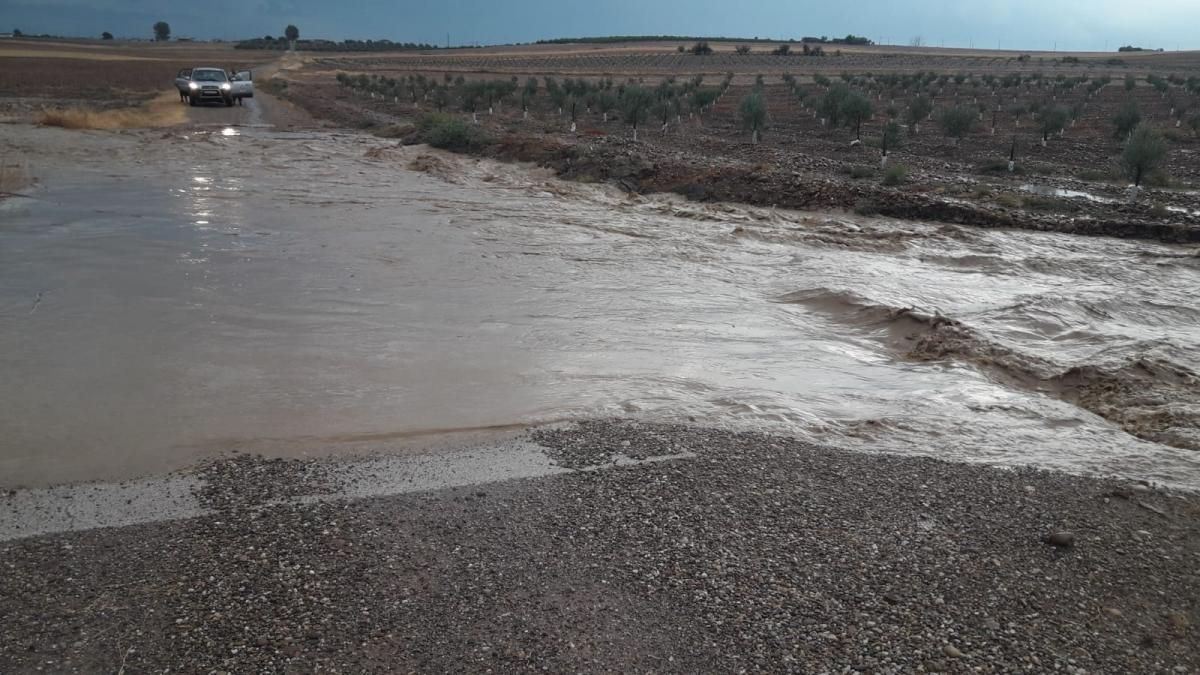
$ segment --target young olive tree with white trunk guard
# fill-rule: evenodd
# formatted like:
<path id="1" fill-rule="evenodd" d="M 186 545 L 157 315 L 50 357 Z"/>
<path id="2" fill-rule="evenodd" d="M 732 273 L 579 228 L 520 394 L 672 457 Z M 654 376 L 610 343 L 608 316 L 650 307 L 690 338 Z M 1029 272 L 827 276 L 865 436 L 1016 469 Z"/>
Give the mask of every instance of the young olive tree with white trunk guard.
<path id="1" fill-rule="evenodd" d="M 1043 111 L 1041 119 L 1041 130 L 1042 134 L 1041 143 L 1043 147 L 1046 147 L 1050 135 L 1063 131 L 1070 117 L 1069 111 L 1061 107 L 1057 107 Z"/>
<path id="2" fill-rule="evenodd" d="M 765 101 L 761 92 L 755 91 L 742 98 L 739 104 L 738 113 L 743 129 L 751 132 L 752 144 L 758 144 L 761 132 L 765 128 L 767 121 L 767 110 Z"/>
<path id="3" fill-rule="evenodd" d="M 1134 184 L 1131 193 L 1131 201 L 1135 200 L 1139 189 L 1146 175 L 1158 169 L 1166 159 L 1168 148 L 1162 134 L 1147 124 L 1139 124 L 1131 133 L 1122 153 L 1121 164 L 1126 175 Z"/>
<path id="4" fill-rule="evenodd" d="M 914 134 L 919 134 L 921 121 L 924 120 L 931 114 L 933 107 L 929 98 L 923 95 L 917 95 L 910 103 L 906 113 L 906 119 L 912 128 Z"/>
<path id="5" fill-rule="evenodd" d="M 632 127 L 634 143 L 638 141 L 638 129 L 647 118 L 650 113 L 650 109 L 656 99 L 652 93 L 639 86 L 630 86 L 625 88 L 620 100 L 620 106 L 623 119 Z"/>
<path id="6" fill-rule="evenodd" d="M 953 138 L 956 146 L 960 144 L 962 138 L 970 132 L 976 120 L 976 113 L 969 108 L 957 107 L 943 111 L 940 122 L 944 132 L 947 136 Z"/>
<path id="7" fill-rule="evenodd" d="M 873 111 L 870 102 L 863 96 L 853 92 L 841 102 L 841 116 L 847 126 L 855 128 L 855 139 L 861 141 L 861 130 L 862 124 L 871 118 Z"/>

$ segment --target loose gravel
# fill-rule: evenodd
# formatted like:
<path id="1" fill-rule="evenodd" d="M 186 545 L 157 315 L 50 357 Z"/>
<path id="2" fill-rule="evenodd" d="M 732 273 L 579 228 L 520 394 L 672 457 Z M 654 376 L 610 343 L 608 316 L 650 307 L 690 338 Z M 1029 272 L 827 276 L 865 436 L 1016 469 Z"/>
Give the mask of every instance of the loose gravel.
<path id="1" fill-rule="evenodd" d="M 1200 499 L 1143 486 L 1032 470 L 1004 470 L 918 458 L 849 453 L 785 438 L 692 427 L 597 421 L 532 434 L 560 463 L 599 469 L 394 497 L 273 504 L 262 495 L 280 496 L 279 480 L 321 486 L 303 462 L 254 471 L 262 460 L 234 459 L 202 471 L 219 512 L 193 519 L 30 538 L 0 544 L 0 672 L 571 672 L 994 672 L 1185 673 L 1200 670 Z M 695 456 L 638 465 L 610 466 L 615 457 L 658 457 Z"/>

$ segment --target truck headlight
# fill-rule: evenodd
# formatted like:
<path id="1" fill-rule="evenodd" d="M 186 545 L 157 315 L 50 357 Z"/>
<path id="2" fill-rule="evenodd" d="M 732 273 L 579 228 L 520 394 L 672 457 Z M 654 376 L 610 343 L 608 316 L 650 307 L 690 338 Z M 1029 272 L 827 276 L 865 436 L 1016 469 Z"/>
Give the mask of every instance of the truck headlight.
<path id="1" fill-rule="evenodd" d="M 220 89 L 224 91 L 228 91 L 231 89 L 231 85 L 228 83 L 223 83 L 220 85 Z"/>
<path id="2" fill-rule="evenodd" d="M 193 82 L 189 82 L 188 87 L 193 90 L 198 88 L 199 86 L 197 83 Z"/>

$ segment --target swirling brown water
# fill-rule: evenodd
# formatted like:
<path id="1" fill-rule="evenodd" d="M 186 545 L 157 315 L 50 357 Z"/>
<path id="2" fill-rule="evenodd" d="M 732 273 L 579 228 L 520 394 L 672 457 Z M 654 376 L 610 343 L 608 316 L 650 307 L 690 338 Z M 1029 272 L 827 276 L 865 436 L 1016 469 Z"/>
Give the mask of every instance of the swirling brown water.
<path id="1" fill-rule="evenodd" d="M 0 486 L 128 476 L 172 468 L 229 447 L 292 455 L 384 448 L 411 434 L 500 427 L 598 415 L 642 416 L 771 429 L 856 448 L 1148 478 L 1200 488 L 1200 454 L 1183 446 L 1197 405 L 1188 392 L 1149 402 L 1180 416 L 1182 441 L 1144 441 L 1065 393 L 1053 378 L 1074 366 L 1127 365 L 1145 358 L 1185 373 L 1200 368 L 1200 261 L 1190 249 L 1145 242 L 980 230 L 627 196 L 609 187 L 558 182 L 543 171 L 437 154 L 357 135 L 272 133 L 86 134 L 12 127 L 4 140 L 9 152 L 28 154 L 41 184 L 36 198 L 0 205 Z M 968 329 L 973 340 L 1035 365 L 1030 373 L 968 348 L 912 354 L 938 315 Z"/>

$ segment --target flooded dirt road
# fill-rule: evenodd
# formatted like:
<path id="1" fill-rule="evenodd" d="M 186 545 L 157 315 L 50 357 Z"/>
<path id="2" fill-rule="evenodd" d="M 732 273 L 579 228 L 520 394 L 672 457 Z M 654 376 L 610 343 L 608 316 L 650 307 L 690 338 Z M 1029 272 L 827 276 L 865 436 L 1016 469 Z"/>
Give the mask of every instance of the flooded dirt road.
<path id="1" fill-rule="evenodd" d="M 1130 476 L 1200 488 L 1193 372 L 1200 368 L 1200 260 L 1191 249 L 1144 242 L 972 229 L 691 203 L 668 197 L 631 197 L 605 186 L 564 183 L 539 170 L 448 156 L 360 135 L 231 127 L 172 132 L 92 133 L 13 127 L 3 130 L 6 152 L 26 155 L 40 183 L 34 198 L 0 204 L 0 487 L 157 473 L 233 447 L 285 456 L 393 448 L 414 437 L 595 416 L 630 416 L 766 429 L 862 449 Z"/>

